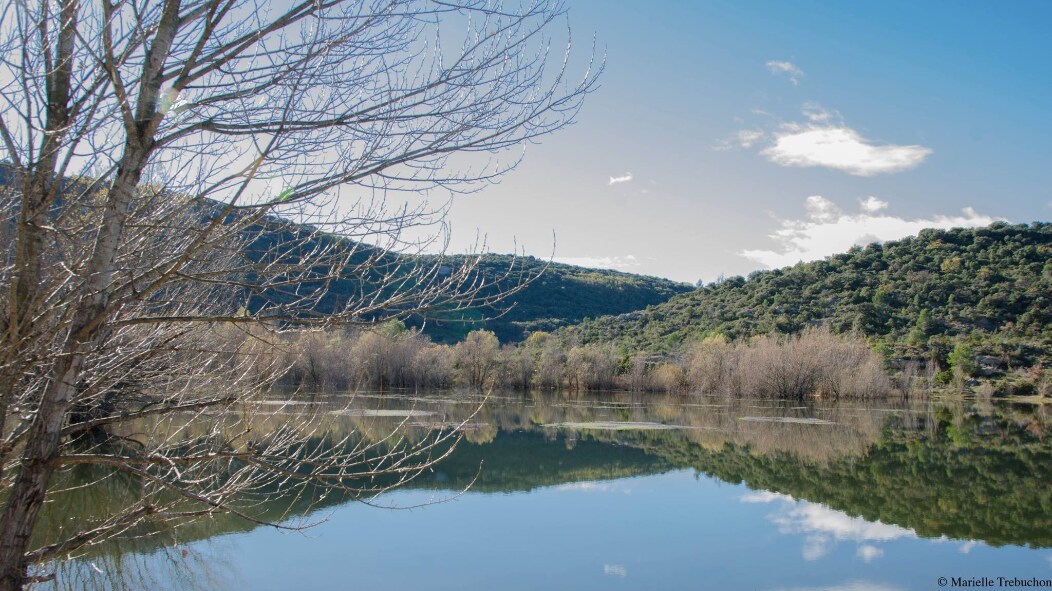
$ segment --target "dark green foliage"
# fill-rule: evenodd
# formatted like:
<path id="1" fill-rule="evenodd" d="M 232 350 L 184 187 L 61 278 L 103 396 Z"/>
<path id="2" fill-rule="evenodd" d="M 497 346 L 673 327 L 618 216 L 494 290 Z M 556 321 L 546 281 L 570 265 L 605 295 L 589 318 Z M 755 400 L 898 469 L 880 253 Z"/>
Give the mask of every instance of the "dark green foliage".
<path id="1" fill-rule="evenodd" d="M 302 296 L 305 291 L 317 289 L 324 294 L 310 312 L 315 315 L 329 314 L 369 293 L 368 281 L 379 282 L 383 276 L 413 276 L 416 269 L 437 266 L 442 274 L 452 274 L 465 265 L 475 264 L 475 277 L 486 283 L 478 297 L 487 299 L 504 292 L 512 294 L 495 305 L 468 309 L 442 309 L 441 305 L 424 315 L 410 315 L 405 324 L 422 329 L 434 342 L 447 343 L 461 341 L 471 330 L 484 329 L 493 331 L 502 342 L 518 342 L 535 330 L 549 331 L 578 323 L 587 318 L 611 314 L 623 314 L 666 301 L 673 296 L 691 291 L 690 285 L 661 278 L 547 262 L 531 256 L 492 255 L 476 256 L 404 256 L 393 254 L 380 255 L 373 249 L 359 245 L 349 260 L 349 268 L 360 266 L 372 256 L 376 259 L 364 280 L 358 268 L 338 280 L 316 283 L 306 282 L 290 287 L 296 292 L 287 294 L 274 290 L 252 295 L 248 308 L 254 312 L 265 306 L 280 308 L 281 304 Z M 325 233 L 308 239 L 310 228 L 275 221 L 270 227 L 257 228 L 247 254 L 256 261 L 265 253 L 281 252 L 284 257 L 296 256 L 281 248 L 281 244 L 294 244 L 296 249 L 305 251 L 341 242 L 344 250 L 351 251 L 353 243 Z M 400 315 L 402 310 L 388 309 L 369 319 Z M 408 283 L 393 281 L 391 289 L 412 289 Z"/>
<path id="2" fill-rule="evenodd" d="M 912 529 L 921 537 L 981 540 L 993 546 L 1010 544 L 1052 547 L 1052 492 L 1046 474 L 1052 459 L 1050 440 L 1033 431 L 1034 419 L 1000 412 L 987 416 L 941 408 L 927 431 L 912 431 L 899 425 L 885 429 L 882 439 L 859 458 L 852 457 L 823 464 L 804 462 L 786 453 L 759 455 L 727 443 L 720 451 L 711 451 L 668 436 L 640 447 L 677 465 L 690 465 L 698 471 L 731 483 L 744 483 L 753 489 L 772 491 L 823 504 L 853 516 Z"/>
<path id="3" fill-rule="evenodd" d="M 631 349 L 664 352 L 716 333 L 732 339 L 770 333 L 795 333 L 810 325 L 826 324 L 835 332 L 856 332 L 882 340 L 889 357 L 931 357 L 943 365 L 957 342 L 968 340 L 976 354 L 997 356 L 1007 367 L 1048 363 L 1052 346 L 1052 224 L 1014 225 L 997 223 L 981 229 L 924 230 L 917 237 L 860 248 L 820 261 L 751 274 L 749 279 L 733 278 L 716 285 L 709 285 L 642 311 L 634 321 L 609 316 L 585 322 L 570 330 L 582 342 L 616 342 Z"/>
<path id="4" fill-rule="evenodd" d="M 429 319 L 425 331 L 433 340 L 441 342 L 460 341 L 469 331 L 482 328 L 493 331 L 502 342 L 518 342 L 534 331 L 549 331 L 576 324 L 588 318 L 629 313 L 666 301 L 673 296 L 691 291 L 690 285 L 661 278 L 547 262 L 531 256 L 486 255 L 478 262 L 478 269 L 484 276 L 497 279 L 488 293 L 511 290 L 522 277 L 534 277 L 525 287 L 497 306 L 468 311 L 455 318 L 467 321 L 453 322 L 439 314 Z M 445 258 L 452 265 L 465 264 L 467 257 L 455 256 Z M 512 276 L 503 277 L 509 268 L 516 269 Z"/>
<path id="5" fill-rule="evenodd" d="M 970 376 L 974 375 L 977 369 L 977 365 L 975 361 L 975 354 L 972 347 L 963 342 L 957 344 L 951 353 L 947 358 L 947 360 L 952 370 L 963 376 Z"/>

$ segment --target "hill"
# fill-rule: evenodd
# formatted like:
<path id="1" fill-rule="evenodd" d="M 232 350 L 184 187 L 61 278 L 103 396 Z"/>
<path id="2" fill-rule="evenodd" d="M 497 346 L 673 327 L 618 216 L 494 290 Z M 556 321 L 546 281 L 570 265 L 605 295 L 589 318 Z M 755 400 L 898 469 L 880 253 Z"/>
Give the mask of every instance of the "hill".
<path id="1" fill-rule="evenodd" d="M 636 313 L 593 319 L 563 332 L 565 336 L 580 342 L 615 342 L 629 350 L 644 350 L 656 353 L 673 352 L 690 342 L 719 334 L 731 339 L 769 333 L 794 333 L 813 325 L 827 325 L 836 332 L 856 332 L 876 341 L 888 357 L 934 357 L 943 362 L 956 342 L 968 342 L 977 352 L 998 358 L 988 362 L 1006 367 L 1047 363 L 1052 357 L 1052 224 L 1012 225 L 998 223 L 978 229 L 925 230 L 915 237 L 862 247 L 823 260 L 737 277 L 684 294 Z"/>
<path id="2" fill-rule="evenodd" d="M 375 285 L 391 283 L 390 290 L 413 286 L 392 278 L 402 274 L 411 282 L 414 270 L 435 265 L 447 267 L 451 272 L 466 265 L 476 265 L 472 279 L 482 279 L 487 286 L 479 295 L 483 299 L 503 292 L 511 295 L 496 305 L 452 312 L 439 309 L 425 317 L 411 316 L 405 320 L 408 325 L 422 328 L 435 342 L 459 342 L 469 331 L 482 328 L 495 332 L 502 342 L 516 342 L 535 330 L 551 331 L 592 317 L 629 312 L 666 301 L 672 296 L 692 290 L 693 286 L 661 278 L 554 263 L 527 256 L 497 255 L 412 256 L 383 252 L 337 235 L 271 215 L 245 229 L 245 257 L 253 261 L 291 266 L 308 253 L 326 252 L 325 261 L 341 260 L 346 252 L 347 275 L 335 281 L 325 280 L 323 264 L 316 271 L 319 281 L 260 291 L 246 288 L 246 308 L 254 312 L 266 307 L 279 309 L 285 304 L 303 299 L 314 288 L 320 296 L 310 312 L 314 315 L 330 314 L 348 303 L 368 298 Z M 222 204 L 208 200 L 191 206 L 204 224 L 221 213 Z M 18 188 L 14 168 L 8 163 L 0 161 L 0 187 Z M 63 181 L 63 193 L 76 186 L 82 191 L 88 183 L 84 179 L 72 177 Z M 379 315 L 404 316 L 405 311 L 389 309 Z M 4 208 L 19 206 L 16 198 L 2 202 Z M 63 206 L 61 194 L 53 207 L 57 215 Z M 15 215 L 5 217 L 13 225 Z M 244 214 L 231 213 L 227 219 Z"/>
<path id="3" fill-rule="evenodd" d="M 349 273 L 338 280 L 303 284 L 303 288 L 325 290 L 313 309 L 313 314 L 326 314 L 341 308 L 349 301 L 359 300 L 368 289 L 364 284 L 386 281 L 404 288 L 402 282 L 385 280 L 384 274 L 413 276 L 415 269 L 436 267 L 447 274 L 454 274 L 466 265 L 474 265 L 468 284 L 478 280 L 486 285 L 478 294 L 481 301 L 503 293 L 510 294 L 493 305 L 455 311 L 438 309 L 406 318 L 406 325 L 421 328 L 434 342 L 458 342 L 470 331 L 480 329 L 492 330 L 502 342 L 517 342 L 535 330 L 551 331 L 578 323 L 588 318 L 630 312 L 663 302 L 676 295 L 692 291 L 692 286 L 662 278 L 548 262 L 534 257 L 492 254 L 480 255 L 403 255 L 395 253 L 379 253 L 374 249 L 338 236 L 273 217 L 251 228 L 246 256 L 258 261 L 279 250 L 287 257 L 290 250 L 308 252 L 323 250 L 354 253 L 347 260 Z M 253 310 L 302 297 L 303 291 L 298 288 L 287 294 L 272 290 L 252 294 L 248 307 Z M 399 310 L 384 310 L 382 315 L 399 315 Z M 372 277 L 362 277 L 361 267 L 365 267 Z"/>
<path id="4" fill-rule="evenodd" d="M 520 341 L 532 331 L 551 331 L 579 323 L 589 318 L 627 313 L 667 301 L 671 297 L 691 291 L 693 286 L 661 278 L 547 262 L 531 256 L 485 255 L 477 262 L 477 270 L 485 276 L 495 278 L 492 291 L 509 290 L 519 276 L 534 278 L 496 307 L 476 309 L 454 315 L 437 315 L 427 320 L 423 330 L 434 340 L 444 342 L 460 340 L 469 331 L 481 328 L 493 331 L 503 343 Z M 468 256 L 445 257 L 451 265 L 466 264 Z M 508 268 L 517 270 L 512 277 L 504 277 Z M 419 323 L 420 319 L 411 319 L 410 324 Z"/>

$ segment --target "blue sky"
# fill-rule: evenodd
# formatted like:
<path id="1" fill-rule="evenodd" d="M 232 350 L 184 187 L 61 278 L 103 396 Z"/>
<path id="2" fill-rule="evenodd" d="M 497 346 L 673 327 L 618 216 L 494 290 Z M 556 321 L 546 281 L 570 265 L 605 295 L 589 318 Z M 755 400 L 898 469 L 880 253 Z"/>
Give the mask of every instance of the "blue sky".
<path id="1" fill-rule="evenodd" d="M 608 58 L 601 88 L 587 101 L 576 125 L 529 147 L 524 164 L 495 187 L 455 200 L 452 210 L 453 250 L 466 247 L 480 230 L 494 251 L 511 251 L 512 238 L 530 254 L 547 257 L 555 246 L 555 259 L 695 282 L 825 256 L 859 243 L 902 237 L 922 227 L 984 224 L 996 219 L 1025 222 L 1052 218 L 1049 100 L 1052 93 L 1052 44 L 1047 33 L 1052 3 L 906 2 L 621 2 L 578 0 L 570 2 L 570 22 L 578 48 L 584 52 L 593 32 Z"/>

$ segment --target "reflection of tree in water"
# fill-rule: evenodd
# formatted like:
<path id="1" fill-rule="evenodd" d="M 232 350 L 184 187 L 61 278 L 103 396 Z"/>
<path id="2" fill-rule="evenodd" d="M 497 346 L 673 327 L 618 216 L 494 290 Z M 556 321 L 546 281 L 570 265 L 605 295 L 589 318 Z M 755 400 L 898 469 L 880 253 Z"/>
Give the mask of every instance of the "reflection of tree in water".
<path id="1" fill-rule="evenodd" d="M 76 591 L 120 591 L 165 590 L 194 591 L 227 588 L 239 588 L 236 571 L 218 543 L 206 542 L 188 546 L 163 546 L 148 554 L 141 553 L 134 543 L 114 539 L 115 550 L 110 553 L 48 565 L 56 579 L 35 588 Z"/>
<path id="2" fill-rule="evenodd" d="M 1052 447 L 1045 437 L 1051 422 L 1044 407 L 1019 407 L 999 404 L 954 402 L 891 406 L 842 404 L 793 406 L 763 401 L 737 401 L 629 395 L 563 398 L 557 395 L 494 396 L 480 409 L 477 397 L 445 394 L 443 398 L 408 396 L 358 399 L 356 408 L 326 415 L 328 436 L 311 439 L 310 445 L 322 449 L 353 431 L 365 440 L 398 431 L 390 445 L 412 444 L 434 436 L 435 430 L 463 424 L 464 439 L 450 452 L 451 440 L 432 450 L 436 456 L 451 452 L 442 462 L 403 485 L 412 488 L 446 490 L 453 494 L 469 486 L 477 493 L 526 491 L 545 486 L 647 475 L 686 467 L 729 482 L 823 504 L 852 516 L 911 529 L 921 536 L 982 540 L 994 545 L 1052 546 L 1052 494 L 1046 467 L 1052 464 Z M 105 582 L 128 573 L 123 588 L 155 588 L 144 577 L 158 574 L 161 563 L 184 574 L 165 572 L 160 580 L 198 582 L 217 563 L 211 554 L 196 556 L 187 544 L 225 533 L 248 531 L 256 526 L 238 519 L 218 516 L 178 523 L 148 521 L 113 542 L 91 548 L 60 571 L 60 588 L 123 587 Z M 79 465 L 62 473 L 64 491 L 51 496 L 42 531 L 99 515 L 98 504 L 126 504 L 138 494 L 135 479 Z M 300 490 L 295 496 L 271 489 L 254 491 L 244 504 L 263 520 L 305 522 L 320 510 L 370 496 Z M 682 426 L 671 430 L 613 430 L 586 427 L 605 421 L 628 421 Z M 391 483 L 381 478 L 347 482 L 347 490 L 381 490 Z M 821 424 L 742 421 L 742 417 L 825 421 Z M 586 425 L 582 428 L 546 426 L 562 424 Z"/>
<path id="3" fill-rule="evenodd" d="M 980 540 L 992 545 L 1052 546 L 1052 483 L 1047 467 L 1052 466 L 1052 441 L 1043 436 L 1051 423 L 1044 407 L 1000 405 L 987 408 L 991 414 L 980 413 L 981 407 L 954 401 L 947 406 L 935 405 L 928 411 L 894 414 L 879 440 L 858 457 L 849 456 L 828 461 L 804 461 L 788 452 L 755 453 L 746 447 L 729 444 L 720 449 L 705 449 L 684 440 L 666 437 L 664 433 L 646 435 L 636 444 L 680 466 L 689 466 L 705 474 L 730 483 L 743 483 L 752 489 L 772 491 L 823 504 L 856 517 L 912 529 L 923 537 L 946 537 L 965 540 Z"/>

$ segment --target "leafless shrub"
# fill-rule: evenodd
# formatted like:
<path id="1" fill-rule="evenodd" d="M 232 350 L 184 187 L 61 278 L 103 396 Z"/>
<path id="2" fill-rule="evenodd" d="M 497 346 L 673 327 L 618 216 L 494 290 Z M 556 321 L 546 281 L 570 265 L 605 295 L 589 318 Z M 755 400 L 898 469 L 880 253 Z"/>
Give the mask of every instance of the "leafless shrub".
<path id="1" fill-rule="evenodd" d="M 892 385 L 884 370 L 879 356 L 863 341 L 842 335 L 834 335 L 823 329 L 809 329 L 796 336 L 761 336 L 746 342 L 730 344 L 721 339 L 709 339 L 690 348 L 682 361 L 687 368 L 687 381 L 695 392 L 710 394 L 718 393 L 799 400 L 809 396 L 838 398 L 849 397 L 863 398 L 888 395 Z"/>
<path id="2" fill-rule="evenodd" d="M 446 388 L 454 384 L 455 374 L 455 356 L 452 348 L 446 345 L 431 345 L 421 347 L 413 358 L 412 367 L 412 385 L 417 388 Z"/>
<path id="3" fill-rule="evenodd" d="M 641 392 L 650 389 L 649 377 L 647 374 L 647 360 L 648 356 L 644 353 L 637 353 L 629 357 L 627 369 L 620 377 L 619 381 L 623 389 L 633 392 Z"/>
<path id="4" fill-rule="evenodd" d="M 571 348 L 566 356 L 565 371 L 567 386 L 570 390 L 608 390 L 614 388 L 617 365 L 617 357 L 611 346 L 607 345 L 590 344 Z"/>
<path id="5" fill-rule="evenodd" d="M 564 369 L 566 362 L 566 354 L 556 340 L 549 335 L 532 335 L 524 345 L 530 349 L 535 361 L 534 383 L 541 389 L 552 390 L 560 388 L 563 382 Z"/>
<path id="6" fill-rule="evenodd" d="M 492 381 L 496 376 L 499 363 L 500 351 L 499 341 L 492 331 L 476 330 L 469 333 L 464 340 L 456 345 L 453 350 L 456 363 L 458 380 L 469 388 L 478 390 L 492 385 Z"/>
<path id="7" fill-rule="evenodd" d="M 533 353 L 527 347 L 518 347 L 511 345 L 506 345 L 501 349 L 500 376 L 498 382 L 506 387 L 522 390 L 529 390 L 533 384 L 534 366 Z"/>
<path id="8" fill-rule="evenodd" d="M 705 394 L 715 394 L 730 395 L 740 390 L 740 374 L 739 367 L 740 350 L 728 342 L 723 336 L 708 338 L 701 342 L 695 344 L 688 349 L 685 359 L 687 370 L 687 378 L 694 391 Z"/>
<path id="9" fill-rule="evenodd" d="M 669 393 L 678 393 L 687 391 L 690 387 L 690 383 L 686 371 L 676 363 L 662 363 L 652 370 L 651 377 L 651 387 L 659 391 L 663 391 Z"/>

